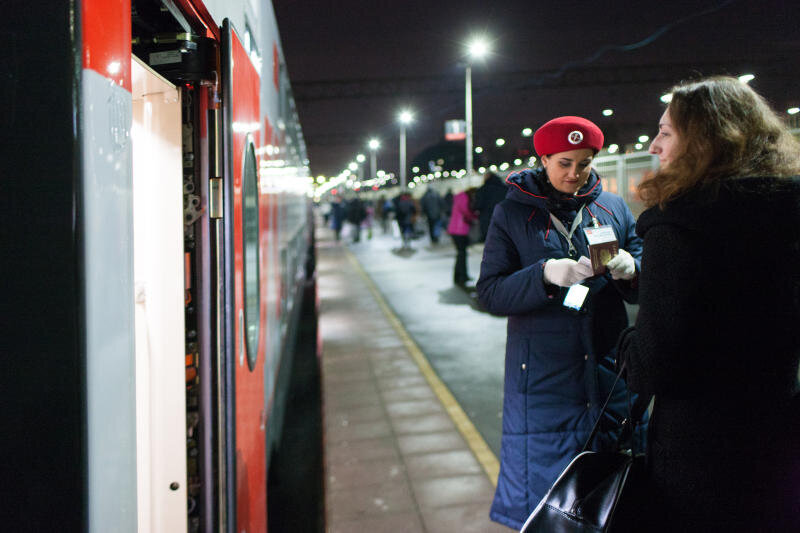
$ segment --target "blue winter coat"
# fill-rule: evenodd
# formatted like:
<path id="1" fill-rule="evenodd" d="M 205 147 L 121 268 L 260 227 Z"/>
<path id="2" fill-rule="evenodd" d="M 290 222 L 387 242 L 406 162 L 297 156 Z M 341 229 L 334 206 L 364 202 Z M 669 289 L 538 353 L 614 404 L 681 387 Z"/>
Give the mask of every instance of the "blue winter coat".
<path id="1" fill-rule="evenodd" d="M 476 285 L 479 301 L 490 313 L 508 316 L 500 474 L 490 515 L 493 520 L 518 529 L 563 469 L 582 447 L 609 391 L 614 372 L 609 360 L 618 336 L 628 323 L 623 299 L 634 304 L 637 292 L 630 281 L 615 281 L 606 273 L 583 281 L 591 289 L 581 312 L 571 311 L 562 305 L 566 289 L 546 285 L 543 280 L 543 263 L 551 258 L 589 256 L 584 232 L 579 227 L 572 238 L 578 254 L 570 256 L 566 239 L 551 225 L 551 210 L 569 230 L 578 208 L 583 210 L 582 228 L 591 224 L 593 216 L 602 224 L 612 225 L 621 247 L 633 256 L 640 271 L 641 241 L 635 233 L 635 221 L 628 207 L 619 196 L 602 191 L 601 181 L 593 170 L 586 185 L 574 197 L 557 199 L 543 169 L 527 170 L 508 176 L 509 191 L 504 201 L 495 208 L 486 239 L 479 280 Z M 618 384 L 611 411 L 624 415 L 627 411 L 627 392 Z M 608 432 L 595 439 L 595 449 L 610 446 L 614 441 Z"/>

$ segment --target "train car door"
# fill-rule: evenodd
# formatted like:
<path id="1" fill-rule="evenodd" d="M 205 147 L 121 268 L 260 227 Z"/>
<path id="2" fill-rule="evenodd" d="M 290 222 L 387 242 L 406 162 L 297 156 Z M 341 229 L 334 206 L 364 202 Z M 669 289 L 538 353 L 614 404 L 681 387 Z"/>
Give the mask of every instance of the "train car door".
<path id="1" fill-rule="evenodd" d="M 264 390 L 264 361 L 265 337 L 262 316 L 260 272 L 262 265 L 262 252 L 259 245 L 260 237 L 259 207 L 261 195 L 258 176 L 259 165 L 256 147 L 260 145 L 260 76 L 227 18 L 222 25 L 222 64 L 224 101 L 226 200 L 226 219 L 227 294 L 230 300 L 226 306 L 228 339 L 229 379 L 233 379 L 235 414 L 228 419 L 233 422 L 234 457 L 229 456 L 235 466 L 235 490 L 236 528 L 231 530 L 253 532 L 266 531 L 266 404 Z"/>
<path id="2" fill-rule="evenodd" d="M 157 74 L 135 56 L 132 62 L 133 102 L 132 114 L 134 275 L 136 368 L 138 514 L 139 532 L 168 532 L 187 531 L 186 446 L 186 416 L 184 350 L 183 186 L 182 165 L 181 94 L 177 87 Z"/>

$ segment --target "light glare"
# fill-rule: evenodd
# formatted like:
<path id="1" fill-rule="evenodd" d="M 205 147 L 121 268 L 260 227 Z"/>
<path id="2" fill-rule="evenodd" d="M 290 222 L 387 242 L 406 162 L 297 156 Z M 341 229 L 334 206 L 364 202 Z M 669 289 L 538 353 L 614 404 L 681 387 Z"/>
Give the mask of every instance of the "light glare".
<path id="1" fill-rule="evenodd" d="M 484 37 L 479 37 L 473 39 L 468 46 L 468 52 L 470 56 L 475 59 L 479 59 L 487 55 L 489 50 L 489 46 L 487 41 Z"/>

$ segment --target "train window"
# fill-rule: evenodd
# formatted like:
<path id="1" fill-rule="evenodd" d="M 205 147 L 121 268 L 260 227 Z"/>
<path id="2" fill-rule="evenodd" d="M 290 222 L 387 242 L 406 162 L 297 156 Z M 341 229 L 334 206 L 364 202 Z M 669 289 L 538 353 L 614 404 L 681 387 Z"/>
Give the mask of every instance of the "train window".
<path id="1" fill-rule="evenodd" d="M 243 264 L 244 286 L 244 311 L 245 341 L 248 366 L 252 372 L 256 364 L 259 334 L 260 312 L 259 225 L 259 195 L 257 173 L 257 164 L 253 144 L 248 142 L 244 159 L 243 180 L 243 241 L 244 259 Z"/>

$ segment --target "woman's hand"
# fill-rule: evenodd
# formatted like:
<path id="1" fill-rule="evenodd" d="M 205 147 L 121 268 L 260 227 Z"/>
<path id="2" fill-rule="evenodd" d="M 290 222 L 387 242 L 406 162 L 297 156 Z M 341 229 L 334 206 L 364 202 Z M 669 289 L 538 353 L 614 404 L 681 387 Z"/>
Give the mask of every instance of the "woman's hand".
<path id="1" fill-rule="evenodd" d="M 543 272 L 544 281 L 549 284 L 564 287 L 569 287 L 576 284 L 593 275 L 593 271 L 590 263 L 582 262 L 578 262 L 568 258 L 561 259 L 551 259 L 545 262 Z"/>
<path id="2" fill-rule="evenodd" d="M 623 249 L 619 249 L 618 254 L 607 263 L 606 266 L 614 280 L 629 280 L 635 278 L 636 271 L 634 258 L 628 252 Z"/>

